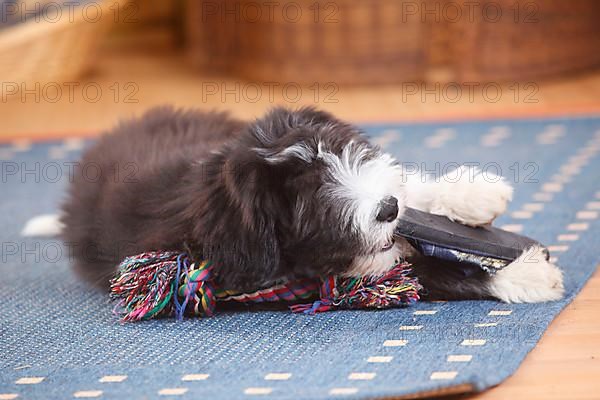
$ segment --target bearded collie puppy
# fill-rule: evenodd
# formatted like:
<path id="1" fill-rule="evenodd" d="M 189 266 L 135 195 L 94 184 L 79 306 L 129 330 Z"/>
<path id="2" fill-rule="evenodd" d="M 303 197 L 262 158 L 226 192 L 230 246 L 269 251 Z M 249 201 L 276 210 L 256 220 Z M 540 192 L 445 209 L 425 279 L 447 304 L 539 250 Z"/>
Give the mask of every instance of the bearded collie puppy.
<path id="1" fill-rule="evenodd" d="M 482 272 L 466 278 L 458 277 L 437 260 L 432 262 L 416 253 L 405 241 L 393 238 L 396 225 L 406 206 L 433 213 L 473 226 L 488 224 L 505 211 L 513 189 L 502 179 L 490 179 L 471 167 L 452 172 L 453 178 L 430 181 L 419 175 L 405 173 L 400 163 L 369 141 L 358 128 L 327 113 L 310 108 L 291 110 L 278 107 L 254 122 L 239 121 L 224 113 L 176 110 L 169 108 L 157 108 L 137 119 L 122 123 L 95 143 L 84 155 L 76 170 L 62 214 L 62 234 L 67 245 L 71 246 L 77 271 L 96 284 L 107 285 L 119 262 L 126 256 L 153 250 L 188 250 L 215 263 L 214 276 L 220 287 L 242 291 L 266 287 L 285 279 L 330 274 L 357 276 L 384 274 L 401 257 L 412 263 L 427 298 L 446 299 L 494 298 L 507 302 L 541 302 L 559 299 L 563 295 L 562 274 L 537 248 L 526 249 L 520 258 L 493 276 Z"/>

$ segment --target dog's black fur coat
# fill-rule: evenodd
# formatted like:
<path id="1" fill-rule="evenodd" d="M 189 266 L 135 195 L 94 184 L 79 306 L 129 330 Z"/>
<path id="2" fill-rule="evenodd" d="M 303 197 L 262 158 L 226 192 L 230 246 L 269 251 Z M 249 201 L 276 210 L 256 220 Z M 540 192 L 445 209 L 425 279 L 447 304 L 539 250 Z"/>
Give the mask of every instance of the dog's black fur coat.
<path id="1" fill-rule="evenodd" d="M 252 290 L 270 285 L 287 278 L 343 273 L 354 258 L 365 252 L 360 239 L 349 227 L 351 221 L 339 221 L 339 215 L 333 207 L 318 201 L 318 190 L 327 171 L 318 161 L 308 163 L 300 157 L 286 157 L 273 162 L 268 158 L 299 142 L 315 147 L 318 141 L 337 154 L 349 142 L 368 143 L 358 130 L 326 113 L 310 109 L 295 111 L 276 109 L 253 123 L 239 121 L 223 113 L 209 113 L 158 108 L 151 111 L 141 118 L 121 124 L 86 152 L 75 174 L 68 198 L 63 207 L 64 239 L 72 248 L 77 270 L 94 283 L 105 286 L 114 273 L 117 264 L 126 256 L 153 250 L 185 250 L 189 247 L 195 255 L 212 260 L 216 266 L 215 277 L 222 287 L 237 290 Z M 427 291 L 435 297 L 454 298 L 472 298 L 487 296 L 482 286 L 487 278 L 483 273 L 467 280 L 460 280 L 416 255 L 406 243 L 400 243 Z M 304 199 L 303 219 L 294 209 L 296 198 Z"/>

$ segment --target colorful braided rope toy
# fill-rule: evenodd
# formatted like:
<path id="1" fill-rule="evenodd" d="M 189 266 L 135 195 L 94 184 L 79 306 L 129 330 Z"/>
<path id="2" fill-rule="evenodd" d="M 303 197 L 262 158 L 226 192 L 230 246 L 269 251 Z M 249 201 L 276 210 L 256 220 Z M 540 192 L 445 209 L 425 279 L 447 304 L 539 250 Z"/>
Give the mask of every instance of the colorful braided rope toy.
<path id="1" fill-rule="evenodd" d="M 218 302 L 231 302 L 254 303 L 283 301 L 297 303 L 290 307 L 293 312 L 303 312 L 309 314 L 338 309 L 388 308 L 408 305 L 417 301 L 422 288 L 416 278 L 409 277 L 410 264 L 403 262 L 398 263 L 383 276 L 372 278 L 345 278 L 332 276 L 291 281 L 269 288 L 264 288 L 251 293 L 238 293 L 216 287 L 211 276 L 213 266 L 209 261 L 195 262 L 185 253 L 173 252 L 150 252 L 127 258 L 120 264 L 118 274 L 111 282 L 111 296 L 119 301 L 123 321 L 148 319 L 158 316 L 174 315 L 179 320 L 185 315 L 213 316 Z M 489 226 L 473 228 L 452 221 L 445 217 L 407 208 L 400 219 L 396 235 L 404 238 L 424 256 L 449 261 L 452 269 L 466 277 L 483 270 L 491 276 L 521 255 L 523 250 L 535 246 L 542 248 L 548 260 L 549 251 L 533 239 Z M 300 303 L 317 297 L 313 303 Z"/>
<path id="2" fill-rule="evenodd" d="M 322 278 L 292 280 L 270 288 L 263 289 L 250 293 L 238 293 L 216 287 L 211 275 L 213 266 L 211 261 L 193 262 L 187 253 L 168 252 L 151 252 L 128 257 L 120 264 L 118 274 L 111 282 L 111 296 L 119 301 L 117 307 L 124 321 L 143 320 L 161 316 L 173 316 L 180 321 L 186 315 L 208 317 L 214 315 L 218 302 L 231 302 L 254 303 L 282 301 L 296 303 L 289 307 L 292 311 L 310 314 L 338 309 L 388 308 L 408 305 L 417 301 L 421 287 L 415 278 L 409 277 L 410 265 L 403 262 L 399 263 L 384 275 L 376 278 L 344 278 L 332 276 Z M 318 299 L 311 303 L 300 303 L 314 298 Z"/>

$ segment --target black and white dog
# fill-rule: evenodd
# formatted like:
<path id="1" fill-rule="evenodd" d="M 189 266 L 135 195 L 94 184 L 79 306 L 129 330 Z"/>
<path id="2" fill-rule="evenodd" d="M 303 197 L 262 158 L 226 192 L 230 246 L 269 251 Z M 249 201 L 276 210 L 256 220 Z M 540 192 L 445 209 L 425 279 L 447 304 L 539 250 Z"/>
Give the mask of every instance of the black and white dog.
<path id="1" fill-rule="evenodd" d="M 158 108 L 138 119 L 123 123 L 102 138 L 86 152 L 76 173 L 62 215 L 63 237 L 72 247 L 77 270 L 96 283 L 107 284 L 120 260 L 126 256 L 146 251 L 191 249 L 216 265 L 215 275 L 219 285 L 232 290 L 253 290 L 285 279 L 323 274 L 380 275 L 390 268 L 399 257 L 405 257 L 411 263 L 429 298 L 461 299 L 476 298 L 494 298 L 507 302 L 539 302 L 559 299 L 563 294 L 562 273 L 535 248 L 526 250 L 520 258 L 491 278 L 483 273 L 461 280 L 437 262 L 433 263 L 415 253 L 408 244 L 392 237 L 398 218 L 406 206 L 445 216 L 462 223 L 475 226 L 490 223 L 505 210 L 512 195 L 512 187 L 500 179 L 491 181 L 473 169 L 461 168 L 459 179 L 427 181 L 421 176 L 407 175 L 395 159 L 370 143 L 357 128 L 326 113 L 309 108 L 292 111 L 278 107 L 252 124 L 237 120 L 224 113 L 209 113 Z M 86 167 L 92 165 L 101 172 L 101 179 L 86 178 Z M 44 233 L 42 220 L 40 227 L 29 226 L 29 233 Z"/>

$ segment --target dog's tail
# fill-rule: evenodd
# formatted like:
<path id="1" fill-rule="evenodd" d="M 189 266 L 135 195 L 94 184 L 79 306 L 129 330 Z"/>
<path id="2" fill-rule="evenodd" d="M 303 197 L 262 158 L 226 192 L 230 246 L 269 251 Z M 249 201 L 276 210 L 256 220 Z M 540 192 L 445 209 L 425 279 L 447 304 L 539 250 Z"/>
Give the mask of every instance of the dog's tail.
<path id="1" fill-rule="evenodd" d="M 63 224 L 60 220 L 60 214 L 42 214 L 44 215 L 39 215 L 32 218 L 26 223 L 20 234 L 24 237 L 55 237 L 60 235 L 64 228 Z"/>

